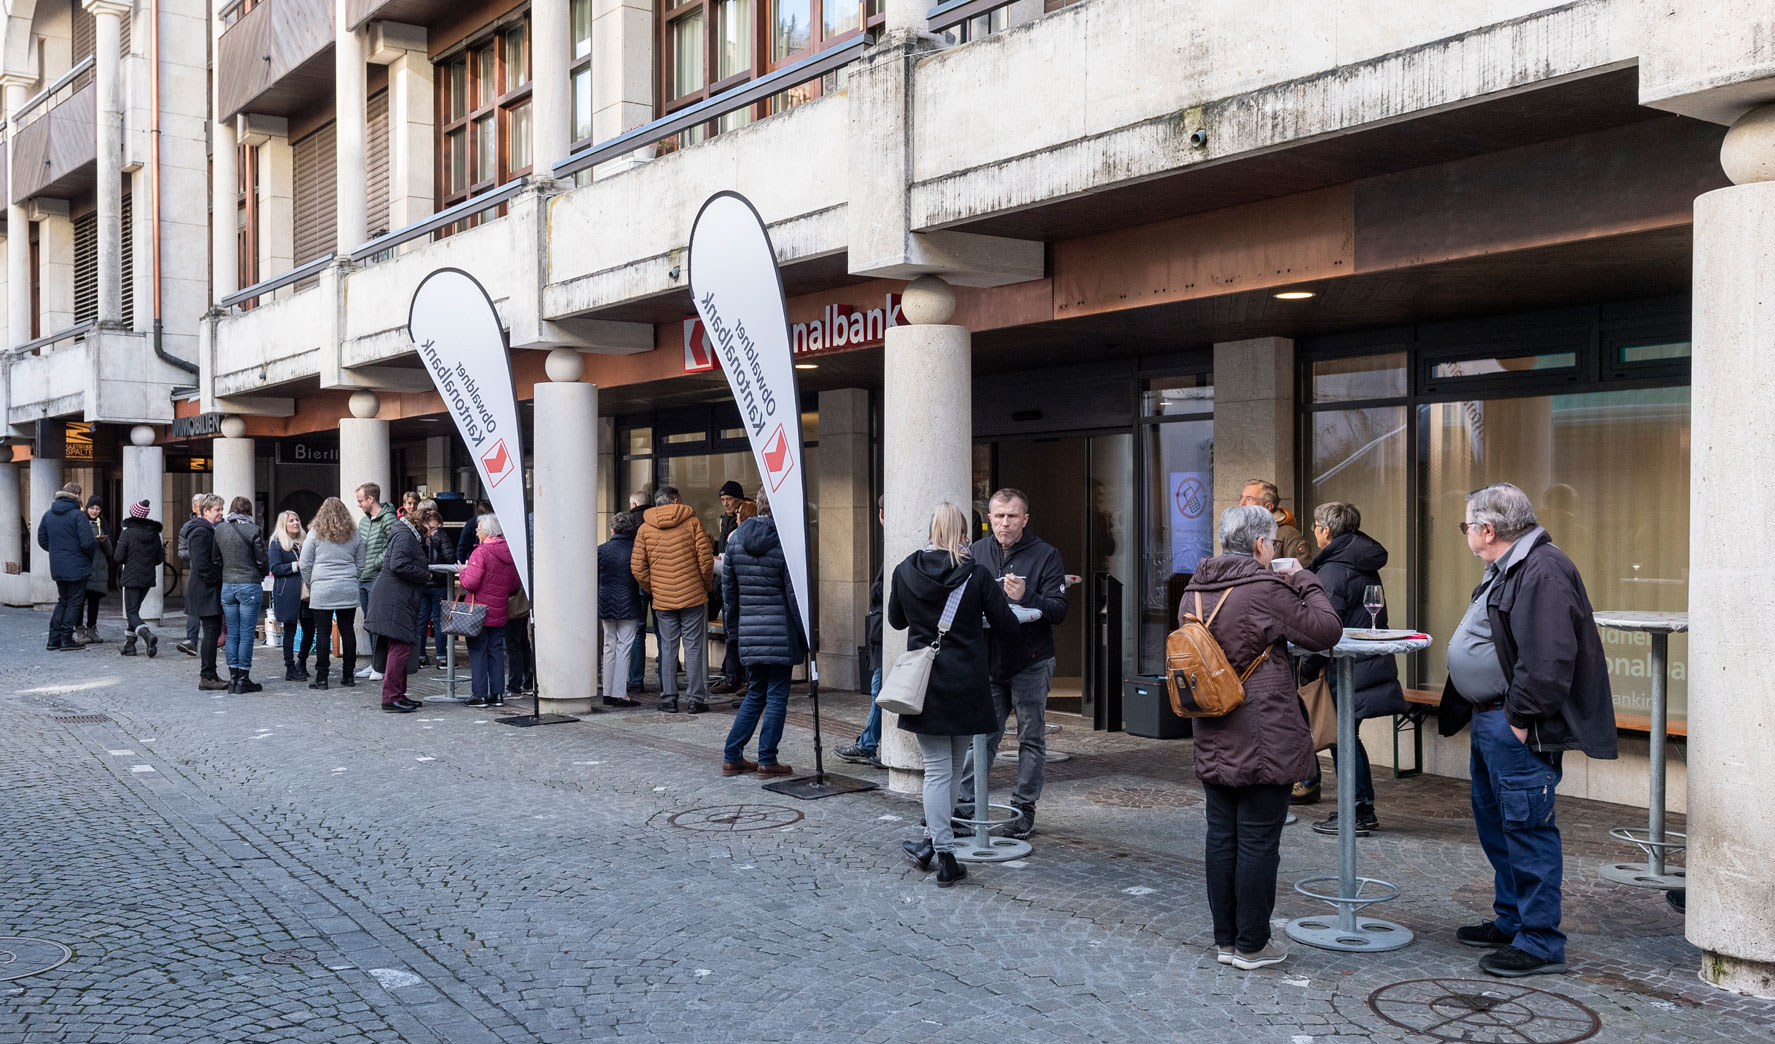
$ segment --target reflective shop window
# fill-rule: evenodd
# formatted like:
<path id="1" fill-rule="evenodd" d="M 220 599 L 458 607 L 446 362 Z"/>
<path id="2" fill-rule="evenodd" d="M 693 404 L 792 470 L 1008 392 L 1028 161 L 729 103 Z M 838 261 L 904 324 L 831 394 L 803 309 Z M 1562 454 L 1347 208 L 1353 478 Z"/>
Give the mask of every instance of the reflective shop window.
<path id="1" fill-rule="evenodd" d="M 1692 357 L 1692 345 L 1687 341 L 1665 343 L 1620 345 L 1615 349 L 1615 360 L 1617 364 L 1630 366 L 1635 365 L 1686 360 Z"/>
<path id="2" fill-rule="evenodd" d="M 1146 674 L 1162 673 L 1165 637 L 1175 628 L 1177 608 L 1183 592 L 1201 560 L 1213 555 L 1217 514 L 1213 502 L 1213 420 L 1205 419 L 1146 425 L 1140 430 L 1144 451 L 1147 508 L 1143 526 L 1144 561 L 1141 565 L 1140 598 L 1136 616 L 1123 624 L 1138 631 L 1139 671 Z"/>
<path id="3" fill-rule="evenodd" d="M 1540 371 L 1571 370 L 1577 367 L 1577 352 L 1565 351 L 1503 356 L 1481 356 L 1434 363 L 1431 367 L 1431 377 L 1438 379 L 1465 377 L 1479 377 Z"/>
<path id="4" fill-rule="evenodd" d="M 1212 378 L 1207 375 L 1187 375 L 1148 380 L 1141 399 L 1142 416 L 1149 417 L 1184 416 L 1212 413 L 1213 409 L 1213 395 Z"/>
<path id="5" fill-rule="evenodd" d="M 1380 354 L 1313 361 L 1311 372 L 1311 399 L 1315 402 L 1336 402 L 1399 398 L 1406 395 L 1408 381 L 1406 352 Z"/>

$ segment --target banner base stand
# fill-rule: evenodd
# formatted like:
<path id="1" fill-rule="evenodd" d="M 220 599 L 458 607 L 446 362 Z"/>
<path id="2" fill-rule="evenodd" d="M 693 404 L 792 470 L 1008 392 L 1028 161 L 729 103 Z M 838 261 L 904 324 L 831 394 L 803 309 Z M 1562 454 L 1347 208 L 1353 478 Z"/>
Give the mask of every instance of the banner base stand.
<path id="1" fill-rule="evenodd" d="M 764 784 L 761 789 L 799 799 L 808 800 L 879 789 L 876 783 L 842 775 L 827 774 L 822 777 L 806 776 Z"/>
<path id="2" fill-rule="evenodd" d="M 552 713 L 550 714 L 534 714 L 518 715 L 496 718 L 495 722 L 516 727 L 530 727 L 534 726 L 573 723 L 580 721 L 577 717 Z"/>

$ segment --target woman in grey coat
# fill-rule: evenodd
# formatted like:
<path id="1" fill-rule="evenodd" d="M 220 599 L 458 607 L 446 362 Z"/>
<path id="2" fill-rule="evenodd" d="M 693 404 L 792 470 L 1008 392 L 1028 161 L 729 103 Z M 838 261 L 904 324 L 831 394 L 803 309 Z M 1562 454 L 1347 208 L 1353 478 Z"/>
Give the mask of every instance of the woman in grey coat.
<path id="1" fill-rule="evenodd" d="M 316 670 L 310 689 L 327 689 L 332 626 L 337 619 L 342 651 L 342 686 L 355 686 L 355 627 L 358 608 L 358 577 L 364 568 L 365 551 L 356 526 L 342 501 L 332 496 L 322 504 L 312 524 L 308 540 L 303 540 L 299 566 L 303 581 L 308 587 L 316 637 Z"/>

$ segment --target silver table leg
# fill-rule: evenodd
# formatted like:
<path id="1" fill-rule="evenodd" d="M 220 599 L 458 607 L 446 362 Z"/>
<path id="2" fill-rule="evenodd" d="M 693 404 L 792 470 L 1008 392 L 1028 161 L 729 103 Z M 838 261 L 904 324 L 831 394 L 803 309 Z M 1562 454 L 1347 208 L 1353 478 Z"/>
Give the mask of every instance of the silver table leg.
<path id="1" fill-rule="evenodd" d="M 1667 857 L 1686 848 L 1686 834 L 1666 831 L 1666 815 L 1667 665 L 1668 633 L 1653 630 L 1650 634 L 1652 647 L 1652 667 L 1650 683 L 1650 708 L 1648 826 L 1643 836 L 1635 828 L 1614 828 L 1610 836 L 1640 847 L 1647 855 L 1647 862 L 1607 864 L 1599 872 L 1601 877 L 1615 883 L 1658 889 L 1686 888 L 1685 869 L 1667 867 Z"/>
<path id="2" fill-rule="evenodd" d="M 974 769 L 974 820 L 954 820 L 955 825 L 973 827 L 972 835 L 957 834 L 955 855 L 958 860 L 966 862 L 1001 862 L 1029 855 L 1033 848 L 1028 842 L 1016 839 L 991 836 L 991 828 L 1016 820 L 1016 810 L 1006 805 L 989 805 L 988 800 L 988 778 L 991 762 L 987 755 L 987 735 L 980 734 L 973 737 L 972 753 Z M 1006 817 L 994 817 L 991 811 L 996 808 L 1012 813 Z"/>
<path id="3" fill-rule="evenodd" d="M 1366 906 L 1398 898 L 1399 888 L 1387 882 L 1357 876 L 1354 788 L 1356 734 L 1353 657 L 1336 656 L 1338 745 L 1337 772 L 1338 785 L 1339 867 L 1337 875 L 1320 875 L 1302 879 L 1295 885 L 1297 892 L 1335 906 L 1337 917 L 1313 916 L 1294 919 L 1286 925 L 1286 935 L 1298 942 L 1320 948 L 1343 951 L 1385 951 L 1402 947 L 1412 942 L 1413 934 L 1402 925 L 1358 915 Z M 1335 896 L 1313 890 L 1310 886 L 1333 881 L 1339 885 Z"/>

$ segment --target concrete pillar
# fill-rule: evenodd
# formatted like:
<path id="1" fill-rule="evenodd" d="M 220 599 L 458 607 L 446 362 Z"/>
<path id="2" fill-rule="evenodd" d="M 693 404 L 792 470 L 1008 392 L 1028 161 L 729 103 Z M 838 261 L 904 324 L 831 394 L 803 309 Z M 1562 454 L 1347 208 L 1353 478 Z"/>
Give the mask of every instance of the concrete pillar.
<path id="1" fill-rule="evenodd" d="M 147 425 L 137 425 L 130 430 L 130 445 L 123 447 L 123 504 L 120 516 L 126 516 L 129 505 L 145 499 L 150 504 L 148 517 L 163 524 L 162 538 L 176 538 L 176 529 L 171 532 L 166 531 L 163 495 L 164 479 L 164 451 L 153 443 L 155 436 L 154 429 Z M 144 599 L 140 612 L 144 620 L 158 621 L 163 616 L 163 573 L 156 569 L 155 584 Z"/>
<path id="2" fill-rule="evenodd" d="M 42 335 L 54 334 L 67 329 L 74 324 L 74 242 L 73 227 L 67 200 L 38 198 L 29 202 L 26 213 L 38 224 L 38 292 L 39 328 Z"/>
<path id="3" fill-rule="evenodd" d="M 535 177 L 552 177 L 551 166 L 568 155 L 571 138 L 570 126 L 572 85 L 569 75 L 571 39 L 568 0 L 532 0 L 530 37 L 532 66 L 533 168 Z M 513 165 L 519 165 L 519 158 L 514 158 Z"/>
<path id="4" fill-rule="evenodd" d="M 214 493 L 223 498 L 225 511 L 229 510 L 234 498 L 240 496 L 254 502 L 257 490 L 255 442 L 253 438 L 245 436 L 245 421 L 236 415 L 227 415 L 221 421 L 221 436 L 213 440 L 212 448 Z"/>
<path id="5" fill-rule="evenodd" d="M 38 607 L 53 605 L 57 599 L 57 590 L 50 571 L 48 554 L 36 542 L 37 528 L 64 482 L 62 461 L 33 457 L 29 463 L 29 507 L 26 517 L 31 529 L 27 535 L 32 547 L 30 582 L 30 599 Z"/>
<path id="6" fill-rule="evenodd" d="M 886 32 L 907 31 L 922 33 L 928 32 L 927 13 L 932 5 L 926 0 L 885 0 L 885 27 Z"/>
<path id="7" fill-rule="evenodd" d="M 1764 997 L 1775 997 L 1775 811 L 1761 785 L 1768 757 L 1767 737 L 1775 733 L 1775 703 L 1757 680 L 1765 673 L 1767 654 L 1758 622 L 1775 616 L 1775 591 L 1766 569 L 1719 552 L 1743 537 L 1742 519 L 1775 510 L 1775 483 L 1765 474 L 1748 482 L 1744 462 L 1775 456 L 1775 418 L 1768 410 L 1765 390 L 1775 379 L 1775 356 L 1765 349 L 1775 336 L 1775 106 L 1764 106 L 1741 119 L 1726 136 L 1721 165 L 1737 185 L 1703 194 L 1695 202 L 1692 331 L 1689 638 L 1688 877 L 1687 939 L 1703 950 L 1701 977 L 1716 986 Z"/>
<path id="8" fill-rule="evenodd" d="M 258 199 L 256 237 L 258 278 L 265 279 L 279 275 L 294 267 L 294 182 L 293 155 L 288 132 L 288 120 L 282 117 L 243 116 L 234 129 L 241 147 L 253 149 L 258 177 Z M 235 249 L 231 239 L 229 249 L 233 258 Z"/>
<path id="9" fill-rule="evenodd" d="M 588 539 L 586 523 L 597 514 L 599 427 L 597 386 L 580 382 L 585 360 L 576 350 L 563 348 L 552 351 L 545 362 L 549 382 L 534 386 L 534 430 L 548 435 L 535 440 L 534 478 L 533 619 L 535 627 L 535 668 L 542 713 L 589 713 L 598 687 L 597 589 L 595 544 Z"/>
<path id="10" fill-rule="evenodd" d="M 355 492 L 359 486 L 367 482 L 378 483 L 387 502 L 392 495 L 392 472 L 389 443 L 389 421 L 374 419 L 381 405 L 375 392 L 359 391 L 350 396 L 349 407 L 354 416 L 340 419 L 340 497 L 355 519 L 363 517 L 357 506 Z"/>
<path id="11" fill-rule="evenodd" d="M 1238 503 L 1243 485 L 1251 479 L 1268 479 L 1279 487 L 1283 507 L 1295 511 L 1294 342 L 1288 338 L 1268 337 L 1215 344 L 1213 358 L 1214 392 L 1213 518 Z"/>
<path id="12" fill-rule="evenodd" d="M 946 500 L 968 512 L 971 501 L 971 336 L 966 327 L 945 324 L 954 311 L 954 291 L 942 280 L 928 275 L 913 281 L 904 291 L 902 308 L 907 324 L 887 330 L 884 347 L 884 492 L 886 507 L 884 550 L 887 576 L 884 598 L 891 597 L 893 567 L 927 543 L 933 508 Z M 895 715 L 884 715 L 880 754 L 890 769 L 890 789 L 908 793 L 922 787 L 922 761 L 914 739 L 896 727 Z M 883 658 L 890 667 L 905 647 L 905 632 L 885 627 Z"/>
<path id="13" fill-rule="evenodd" d="M 10 448 L 0 447 L 0 453 L 5 459 L 0 462 L 0 605 L 30 605 L 29 576 L 23 572 L 25 529 L 23 522 L 24 506 L 21 501 L 20 469 L 10 462 Z"/>
<path id="14" fill-rule="evenodd" d="M 451 467 L 453 438 L 449 436 L 432 436 L 425 439 L 426 464 L 425 469 L 425 482 L 429 496 L 435 498 L 440 491 L 452 490 L 453 478 Z"/>
<path id="15" fill-rule="evenodd" d="M 426 51 L 427 32 L 421 27 L 407 27 L 417 35 L 403 39 L 410 45 L 388 64 L 389 90 L 389 226 L 396 230 L 435 213 L 434 156 L 435 94 L 433 66 Z M 385 22 L 382 35 L 387 39 L 391 27 Z"/>
<path id="16" fill-rule="evenodd" d="M 594 4 L 592 28 L 591 105 L 592 140 L 604 141 L 653 119 L 653 49 L 654 15 L 649 0 L 620 0 L 607 4 Z"/>
<path id="17" fill-rule="evenodd" d="M 123 112 L 121 82 L 121 19 L 130 15 L 132 4 L 123 0 L 83 0 L 85 9 L 95 17 L 96 162 L 98 318 L 101 323 L 120 323 L 122 319 L 122 198 Z"/>
<path id="18" fill-rule="evenodd" d="M 213 139 L 211 153 L 212 179 L 211 260 L 212 304 L 242 288 L 238 284 L 239 265 L 236 218 L 238 181 L 236 128 L 233 121 L 222 119 L 220 74 L 221 63 L 212 64 L 212 82 L 210 88 Z M 226 27 L 220 18 L 211 18 L 211 54 L 217 53 L 221 36 Z"/>
<path id="19" fill-rule="evenodd" d="M 817 476 L 814 494 L 821 523 L 818 553 L 818 629 L 821 636 L 820 676 L 830 688 L 867 690 L 868 674 L 859 675 L 857 648 L 867 646 L 866 627 L 869 591 L 873 578 L 869 560 L 870 543 L 876 523 L 870 484 L 869 392 L 861 389 L 842 389 L 819 392 Z"/>
<path id="20" fill-rule="evenodd" d="M 335 3 L 336 194 L 337 222 L 336 251 L 341 257 L 364 243 L 366 238 L 366 100 L 367 91 L 364 42 L 361 33 L 350 29 L 348 23 L 351 4 Z"/>
<path id="21" fill-rule="evenodd" d="M 25 206 L 8 200 L 7 268 L 7 348 L 31 341 L 31 277 L 29 220 Z M 17 109 L 26 99 L 30 81 L 19 75 L 0 76 L 0 95 L 4 101 L 4 111 L 9 114 Z M 8 137 L 16 136 L 17 131 L 9 126 Z"/>

